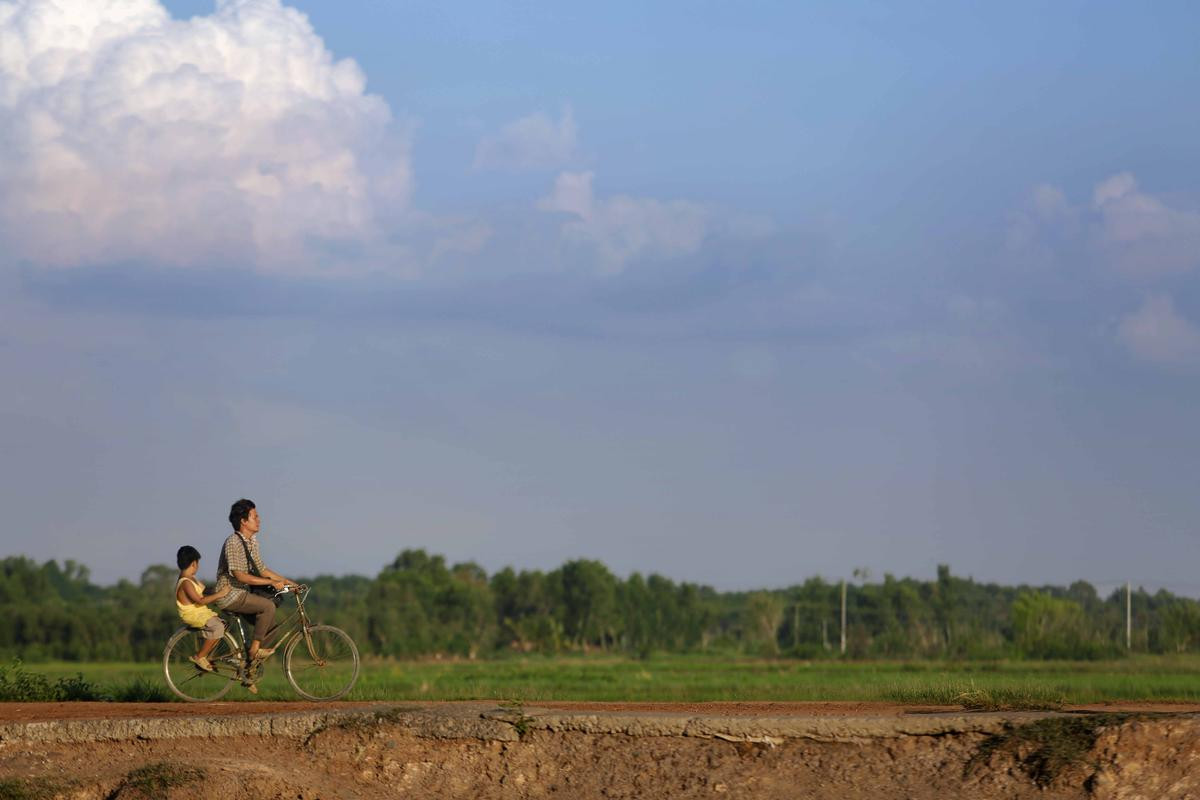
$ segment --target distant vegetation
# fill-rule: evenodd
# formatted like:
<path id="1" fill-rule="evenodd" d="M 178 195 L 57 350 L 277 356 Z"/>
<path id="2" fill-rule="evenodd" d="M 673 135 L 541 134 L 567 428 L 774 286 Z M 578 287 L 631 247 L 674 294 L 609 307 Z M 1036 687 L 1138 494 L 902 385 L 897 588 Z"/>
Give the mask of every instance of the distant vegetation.
<path id="1" fill-rule="evenodd" d="M 446 655 L 474 658 L 513 652 L 533 653 L 606 652 L 646 657 L 655 652 L 729 654 L 813 659 L 840 656 L 840 585 L 816 577 L 786 589 L 728 593 L 655 575 L 618 578 L 600 561 L 573 560 L 549 572 L 505 569 L 490 575 L 473 563 L 451 565 L 421 550 L 405 550 L 374 578 L 354 576 L 308 578 L 317 619 L 347 629 L 366 654 L 399 657 Z M 859 582 L 847 586 L 847 656 L 854 658 L 954 658 L 1099 659 L 1125 653 L 1125 598 L 1122 590 L 1103 599 L 1088 582 L 1039 587 L 986 584 L 954 576 L 942 565 L 934 581 L 885 576 L 881 582 Z M 177 570 L 160 564 L 146 568 L 137 584 L 124 580 L 106 588 L 92 584 L 87 568 L 73 561 L 37 563 L 22 556 L 0 560 L 0 659 L 91 661 L 151 660 L 159 657 L 166 635 L 178 625 L 172 599 Z M 1162 591 L 1152 594 L 1139 590 L 1133 593 L 1133 651 L 1144 653 L 1182 653 L 1200 650 L 1200 602 Z"/>

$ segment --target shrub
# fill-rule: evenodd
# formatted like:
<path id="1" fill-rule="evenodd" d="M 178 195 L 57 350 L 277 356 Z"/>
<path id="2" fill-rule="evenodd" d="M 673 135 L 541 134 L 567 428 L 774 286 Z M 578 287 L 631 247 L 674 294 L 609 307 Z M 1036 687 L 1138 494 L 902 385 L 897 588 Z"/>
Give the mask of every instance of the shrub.
<path id="1" fill-rule="evenodd" d="M 44 675 L 27 670 L 19 659 L 14 659 L 11 663 L 0 667 L 0 701 L 9 702 L 45 702 L 68 701 L 88 701 L 101 699 L 101 693 L 79 673 L 71 677 L 60 678 L 53 682 Z"/>
<path id="2" fill-rule="evenodd" d="M 168 702 L 173 699 L 165 687 L 156 682 L 151 681 L 145 678 L 139 677 L 128 683 L 114 687 L 109 694 L 109 699 L 118 702 Z"/>

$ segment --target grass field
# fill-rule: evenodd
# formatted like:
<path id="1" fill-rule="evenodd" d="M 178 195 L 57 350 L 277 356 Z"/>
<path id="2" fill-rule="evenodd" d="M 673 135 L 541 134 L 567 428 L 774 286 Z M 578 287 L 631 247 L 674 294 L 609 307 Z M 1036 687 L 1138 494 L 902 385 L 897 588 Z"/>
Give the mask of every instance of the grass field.
<path id="1" fill-rule="evenodd" d="M 644 660 L 599 656 L 531 657 L 473 661 L 366 661 L 351 700 L 445 700 L 490 699 L 534 702 L 543 700 L 648 701 L 731 701 L 875 700 L 963 705 L 969 707 L 1045 707 L 1057 704 L 1108 701 L 1200 701 L 1200 656 L 1136 656 L 1120 660 L 1089 662 L 1048 661 L 908 662 L 797 661 L 699 655 L 663 655 Z M 139 686 L 165 688 L 157 663 L 27 664 L 27 669 L 54 678 L 82 673 L 85 679 L 102 687 Z M 277 661 L 269 664 L 257 699 L 272 700 L 296 699 Z M 237 686 L 226 699 L 255 699 Z"/>

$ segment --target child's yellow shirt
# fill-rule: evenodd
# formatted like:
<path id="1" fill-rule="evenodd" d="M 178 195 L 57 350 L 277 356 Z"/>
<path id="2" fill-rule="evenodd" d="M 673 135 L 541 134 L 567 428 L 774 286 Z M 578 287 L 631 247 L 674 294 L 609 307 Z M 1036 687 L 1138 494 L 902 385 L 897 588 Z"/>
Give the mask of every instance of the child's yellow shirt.
<path id="1" fill-rule="evenodd" d="M 203 627 L 208 620 L 218 615 L 213 610 L 204 605 L 189 603 L 181 603 L 178 598 L 180 586 L 186 581 L 190 581 L 196 589 L 198 594 L 203 595 L 204 591 L 204 584 L 192 578 L 181 577 L 175 586 L 176 596 L 176 604 L 181 620 L 188 625 L 194 627 Z"/>

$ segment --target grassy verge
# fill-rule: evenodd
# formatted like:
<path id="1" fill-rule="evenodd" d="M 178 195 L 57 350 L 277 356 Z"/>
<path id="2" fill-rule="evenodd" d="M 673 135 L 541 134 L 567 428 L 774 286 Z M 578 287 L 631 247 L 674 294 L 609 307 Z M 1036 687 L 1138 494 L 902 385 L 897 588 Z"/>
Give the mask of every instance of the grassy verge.
<path id="1" fill-rule="evenodd" d="M 6 665 L 0 665 L 0 702 L 57 702 L 80 701 L 154 702 L 170 700 L 166 686 L 142 675 L 104 687 L 84 676 L 79 669 L 73 674 L 50 677 L 38 669 L 28 667 L 17 659 Z"/>
<path id="2" fill-rule="evenodd" d="M 1059 705 L 1111 701 L 1157 701 L 1200 702 L 1200 656 L 1142 656 L 1112 661 L 1068 662 L 887 662 L 801 661 L 701 655 L 664 655 L 641 660 L 602 656 L 517 657 L 488 660 L 365 661 L 358 684 L 347 699 L 396 701 L 506 699 L 530 704 L 552 700 L 632 701 L 891 701 L 904 703 L 957 705 L 969 708 L 1051 708 Z M 140 685 L 143 699 L 157 687 L 165 690 L 158 663 L 80 664 L 49 663 L 28 666 L 52 680 L 78 673 L 82 679 L 111 693 L 121 686 Z M 285 681 L 278 658 L 268 663 L 258 700 L 293 700 L 298 698 Z M 237 686 L 225 698 L 232 700 L 256 699 Z"/>
<path id="3" fill-rule="evenodd" d="M 974 682 L 966 683 L 950 682 L 950 683 L 900 687 L 887 692 L 887 699 L 907 705 L 942 705 L 959 706 L 967 710 L 984 711 L 1057 710 L 1068 704 L 1068 699 L 1062 691 L 1050 686 L 1033 683 L 1020 686 L 991 686 L 981 687 Z"/>

